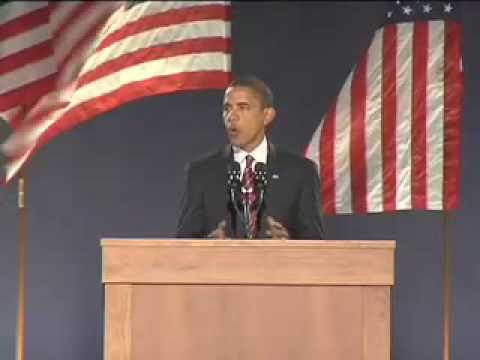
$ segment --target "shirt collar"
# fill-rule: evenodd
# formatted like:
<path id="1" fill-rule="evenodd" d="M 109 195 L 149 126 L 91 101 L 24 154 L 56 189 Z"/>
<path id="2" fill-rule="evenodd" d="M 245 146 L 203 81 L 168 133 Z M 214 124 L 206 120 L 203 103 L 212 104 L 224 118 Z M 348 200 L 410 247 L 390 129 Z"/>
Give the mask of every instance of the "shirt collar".
<path id="1" fill-rule="evenodd" d="M 253 151 L 247 152 L 235 146 L 232 146 L 234 156 L 234 160 L 242 164 L 249 153 L 255 160 L 255 162 L 261 162 L 266 163 L 267 159 L 268 149 L 268 143 L 265 135 L 262 141 Z"/>

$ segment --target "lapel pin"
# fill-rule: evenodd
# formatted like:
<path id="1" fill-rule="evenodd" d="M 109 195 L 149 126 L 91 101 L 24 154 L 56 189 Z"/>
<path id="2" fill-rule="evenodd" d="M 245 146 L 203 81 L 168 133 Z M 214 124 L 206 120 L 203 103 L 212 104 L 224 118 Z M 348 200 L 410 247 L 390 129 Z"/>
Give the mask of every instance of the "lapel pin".
<path id="1" fill-rule="evenodd" d="M 272 174 L 272 179 L 279 179 L 279 175 L 277 174 Z"/>

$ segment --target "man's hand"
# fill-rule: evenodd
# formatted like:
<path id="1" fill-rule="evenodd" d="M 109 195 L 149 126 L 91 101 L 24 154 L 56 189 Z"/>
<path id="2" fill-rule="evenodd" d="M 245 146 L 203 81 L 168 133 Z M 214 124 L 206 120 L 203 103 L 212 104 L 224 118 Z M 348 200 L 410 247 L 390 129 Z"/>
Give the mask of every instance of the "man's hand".
<path id="1" fill-rule="evenodd" d="M 218 227 L 211 232 L 210 232 L 207 237 L 209 238 L 216 239 L 226 239 L 226 220 L 222 220 L 217 226 Z"/>
<path id="2" fill-rule="evenodd" d="M 280 222 L 276 221 L 273 217 L 269 216 L 266 217 L 268 228 L 265 233 L 268 237 L 275 239 L 289 239 L 290 235 L 286 229 Z"/>

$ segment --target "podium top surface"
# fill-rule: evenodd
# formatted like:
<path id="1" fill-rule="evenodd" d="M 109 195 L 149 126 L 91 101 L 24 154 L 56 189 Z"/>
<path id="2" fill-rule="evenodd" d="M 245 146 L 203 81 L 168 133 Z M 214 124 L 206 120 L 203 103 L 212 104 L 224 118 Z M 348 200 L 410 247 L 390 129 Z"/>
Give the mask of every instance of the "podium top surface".
<path id="1" fill-rule="evenodd" d="M 130 284 L 254 284 L 311 285 L 380 285 L 389 286 L 394 284 L 394 263 L 395 241 L 353 240 L 224 240 L 167 239 L 105 239 L 101 240 L 102 251 L 103 283 Z"/>
<path id="2" fill-rule="evenodd" d="M 134 238 L 106 238 L 101 240 L 101 247 L 119 246 L 152 247 L 160 247 L 185 246 L 192 247 L 196 246 L 219 247 L 239 246 L 246 247 L 311 247 L 348 249 L 355 248 L 361 248 L 380 249 L 378 248 L 393 249 L 397 246 L 395 240 L 283 240 L 261 239 L 250 240 L 244 239 L 219 240 L 207 239 L 183 239 L 161 238 L 152 239 Z"/>

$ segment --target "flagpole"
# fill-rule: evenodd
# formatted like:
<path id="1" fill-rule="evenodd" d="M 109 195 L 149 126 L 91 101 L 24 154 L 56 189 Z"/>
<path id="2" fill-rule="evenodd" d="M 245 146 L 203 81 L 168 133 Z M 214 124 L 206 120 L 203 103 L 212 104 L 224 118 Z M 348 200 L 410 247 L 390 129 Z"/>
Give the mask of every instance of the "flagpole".
<path id="1" fill-rule="evenodd" d="M 17 326 L 16 347 L 16 360 L 25 360 L 25 317 L 26 291 L 25 287 L 26 267 L 27 239 L 27 210 L 26 206 L 27 194 L 27 189 L 26 178 L 23 173 L 20 175 L 18 183 L 18 207 L 20 216 L 19 243 L 19 269 L 18 292 Z"/>
<path id="2" fill-rule="evenodd" d="M 450 217 L 449 212 L 445 211 L 444 210 L 442 219 L 443 221 L 443 231 L 444 253 L 444 294 L 443 315 L 444 321 L 443 344 L 443 360 L 451 360 L 451 336 L 452 332 L 451 328 L 452 322 L 452 243 Z"/>

